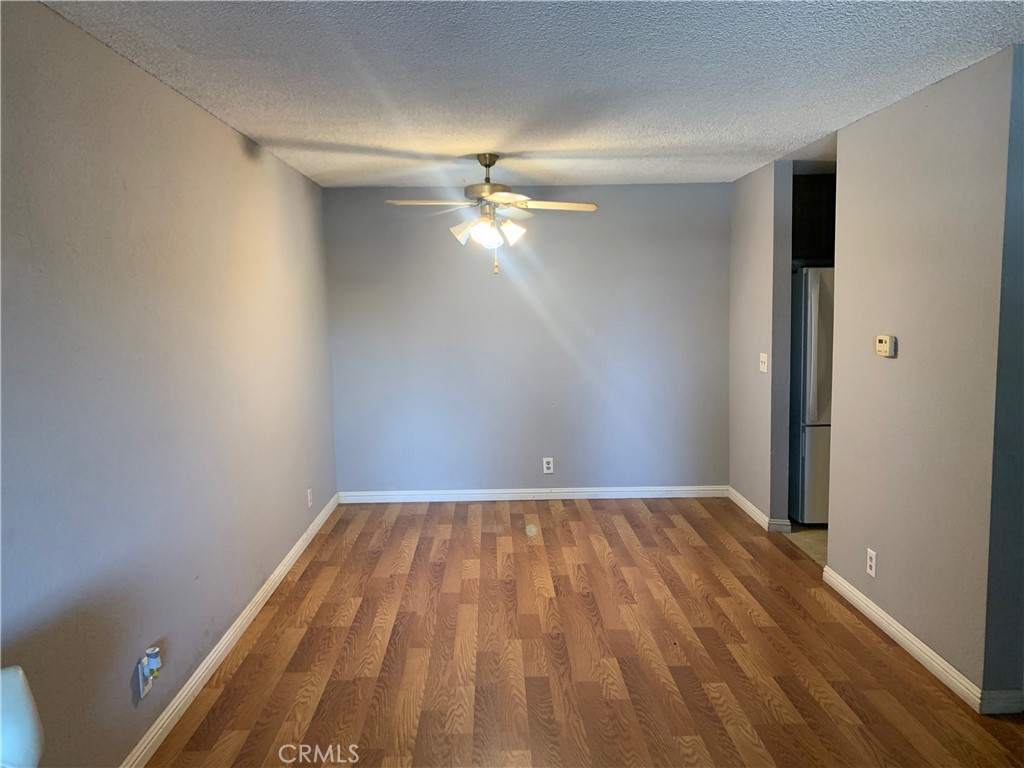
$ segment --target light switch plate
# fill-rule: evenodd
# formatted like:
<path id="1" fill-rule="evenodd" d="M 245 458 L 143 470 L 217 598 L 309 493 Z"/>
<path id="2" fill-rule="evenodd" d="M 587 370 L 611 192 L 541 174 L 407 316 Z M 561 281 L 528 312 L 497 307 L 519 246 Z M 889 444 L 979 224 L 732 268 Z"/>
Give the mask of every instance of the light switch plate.
<path id="1" fill-rule="evenodd" d="M 759 358 L 759 368 L 760 372 L 764 373 L 768 373 L 768 353 L 760 353 Z"/>

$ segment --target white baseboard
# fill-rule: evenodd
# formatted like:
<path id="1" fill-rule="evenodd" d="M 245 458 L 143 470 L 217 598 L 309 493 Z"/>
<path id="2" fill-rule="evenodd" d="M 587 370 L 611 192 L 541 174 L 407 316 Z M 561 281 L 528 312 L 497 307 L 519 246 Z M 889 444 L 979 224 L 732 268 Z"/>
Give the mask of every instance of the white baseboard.
<path id="1" fill-rule="evenodd" d="M 649 487 L 538 488 L 399 491 L 369 491 L 339 492 L 339 499 L 342 504 L 378 503 L 489 501 L 560 499 L 608 499 L 721 497 L 727 495 L 727 486 L 655 486 Z"/>
<path id="2" fill-rule="evenodd" d="M 784 519 L 771 519 L 731 485 L 727 487 L 727 496 L 742 509 L 763 528 L 768 531 L 787 533 L 791 531 L 791 524 L 788 518 Z"/>
<path id="3" fill-rule="evenodd" d="M 238 640 L 319 530 L 339 503 L 337 493 L 321 511 L 246 607 L 179 691 L 123 762 L 121 768 L 142 768 L 152 756 Z"/>
<path id="4" fill-rule="evenodd" d="M 1024 711 L 1024 691 L 1016 690 L 1003 691 L 983 690 L 876 604 L 826 565 L 823 572 L 823 580 L 833 588 L 921 663 L 944 684 L 976 711 L 982 714 L 998 714 Z"/>

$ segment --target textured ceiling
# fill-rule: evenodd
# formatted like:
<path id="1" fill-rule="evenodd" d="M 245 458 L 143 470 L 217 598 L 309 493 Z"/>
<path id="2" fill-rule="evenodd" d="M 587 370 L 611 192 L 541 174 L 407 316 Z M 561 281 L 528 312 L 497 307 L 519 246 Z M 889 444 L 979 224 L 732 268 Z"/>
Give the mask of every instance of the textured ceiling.
<path id="1" fill-rule="evenodd" d="M 481 180 L 472 153 L 493 150 L 507 155 L 494 174 L 497 181 L 540 184 L 639 183 L 733 180 L 1024 38 L 1024 5 L 1020 2 L 689 2 L 559 2 L 287 3 L 99 2 L 49 4 L 59 13 L 324 186 L 464 184 Z"/>

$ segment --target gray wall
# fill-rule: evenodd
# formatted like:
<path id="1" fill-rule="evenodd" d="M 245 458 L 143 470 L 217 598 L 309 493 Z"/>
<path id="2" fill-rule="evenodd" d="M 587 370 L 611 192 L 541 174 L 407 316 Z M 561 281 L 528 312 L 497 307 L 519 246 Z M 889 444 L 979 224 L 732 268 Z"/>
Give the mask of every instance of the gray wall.
<path id="1" fill-rule="evenodd" d="M 729 300 L 729 388 L 730 431 L 729 484 L 769 517 L 779 521 L 773 528 L 788 529 L 788 460 L 790 352 L 790 309 L 792 245 L 792 161 L 780 161 L 761 168 L 734 183 L 731 228 L 731 274 Z M 769 373 L 759 371 L 759 353 L 769 354 Z"/>
<path id="2" fill-rule="evenodd" d="M 992 501 L 984 681 L 986 690 L 1021 689 L 1024 675 L 1024 46 L 1016 46 L 1014 52 L 1010 134 L 1005 210 L 997 372 Z"/>
<path id="3" fill-rule="evenodd" d="M 44 719 L 46 765 L 114 765 L 123 759 L 335 492 L 320 189 L 280 162 L 249 147 L 241 136 L 41 5 L 2 4 L 2 362 L 3 370 L 2 545 L 3 663 L 24 666 Z M 151 694 L 135 706 L 131 686 L 135 661 L 151 643 L 163 646 L 165 666 Z M 312 512 L 305 505 L 308 486 L 315 492 Z"/>
<path id="4" fill-rule="evenodd" d="M 728 418 L 729 184 L 707 185 L 563 187 L 525 190 L 530 196 L 598 202 L 598 214 L 542 212 L 527 222 L 528 234 L 502 257 L 501 275 L 492 275 L 489 253 L 472 243 L 461 247 L 448 231 L 460 214 L 385 205 L 389 197 L 461 198 L 461 190 L 335 189 L 324 194 L 330 284 L 338 487 L 344 491 L 684 485 L 726 484 L 728 469 Z M 541 458 L 555 457 L 555 475 L 541 474 Z"/>
<path id="5" fill-rule="evenodd" d="M 838 132 L 835 330 L 829 566 L 976 683 L 982 683 L 1000 292 L 1012 55 L 1006 50 Z M 874 355 L 873 338 L 880 333 L 895 334 L 899 341 L 898 359 L 885 359 Z M 868 546 L 878 551 L 877 579 L 865 575 L 865 556 Z"/>

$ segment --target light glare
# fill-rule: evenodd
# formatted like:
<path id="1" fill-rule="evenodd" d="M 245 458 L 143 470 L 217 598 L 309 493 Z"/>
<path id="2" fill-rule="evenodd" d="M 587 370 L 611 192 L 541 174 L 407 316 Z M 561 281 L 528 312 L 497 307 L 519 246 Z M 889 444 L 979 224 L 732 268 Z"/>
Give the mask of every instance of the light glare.
<path id="1" fill-rule="evenodd" d="M 497 248 L 503 244 L 503 239 L 494 222 L 489 219 L 482 218 L 471 227 L 471 236 L 473 240 L 482 246 L 489 249 L 493 249 Z"/>

